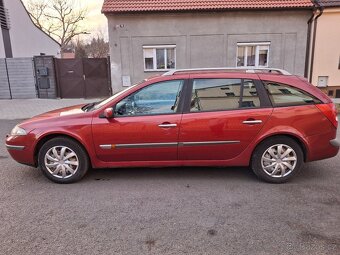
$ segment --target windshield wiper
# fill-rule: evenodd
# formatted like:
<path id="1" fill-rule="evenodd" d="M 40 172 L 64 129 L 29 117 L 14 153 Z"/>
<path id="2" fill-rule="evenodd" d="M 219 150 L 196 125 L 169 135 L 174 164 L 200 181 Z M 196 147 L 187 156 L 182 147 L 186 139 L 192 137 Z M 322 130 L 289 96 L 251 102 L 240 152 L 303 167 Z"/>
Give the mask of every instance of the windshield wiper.
<path id="1" fill-rule="evenodd" d="M 98 103 L 96 102 L 92 102 L 94 103 L 91 103 L 84 105 L 81 109 L 86 112 L 88 111 L 92 108 Z"/>

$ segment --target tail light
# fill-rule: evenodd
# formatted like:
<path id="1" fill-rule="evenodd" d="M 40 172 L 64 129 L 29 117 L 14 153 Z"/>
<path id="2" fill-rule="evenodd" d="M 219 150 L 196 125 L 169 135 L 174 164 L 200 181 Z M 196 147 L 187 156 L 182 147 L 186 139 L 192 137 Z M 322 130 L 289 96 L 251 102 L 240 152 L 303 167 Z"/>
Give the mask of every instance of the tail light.
<path id="1" fill-rule="evenodd" d="M 318 108 L 329 120 L 337 129 L 338 125 L 338 122 L 337 111 L 334 103 L 331 103 L 327 104 L 316 104 L 316 105 Z"/>

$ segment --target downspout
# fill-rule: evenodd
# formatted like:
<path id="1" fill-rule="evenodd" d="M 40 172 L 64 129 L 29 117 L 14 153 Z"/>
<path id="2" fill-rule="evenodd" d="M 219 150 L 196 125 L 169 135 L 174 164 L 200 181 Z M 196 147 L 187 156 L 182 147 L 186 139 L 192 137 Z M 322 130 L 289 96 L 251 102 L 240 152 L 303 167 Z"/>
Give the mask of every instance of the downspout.
<path id="1" fill-rule="evenodd" d="M 318 5 L 320 13 L 315 17 L 314 21 L 314 25 L 313 38 L 312 45 L 311 60 L 310 71 L 309 78 L 309 82 L 313 81 L 312 80 L 313 70 L 314 64 L 315 46 L 316 40 L 317 22 L 318 18 L 323 14 L 324 8 L 325 7 L 321 6 L 318 0 L 317 0 L 314 2 Z"/>
<path id="2" fill-rule="evenodd" d="M 313 11 L 313 12 L 307 23 L 308 24 L 307 35 L 307 39 L 306 56 L 305 64 L 304 77 L 307 78 L 308 78 L 308 70 L 310 61 L 310 53 L 311 37 L 312 23 L 314 19 L 316 11 L 315 7 Z"/>

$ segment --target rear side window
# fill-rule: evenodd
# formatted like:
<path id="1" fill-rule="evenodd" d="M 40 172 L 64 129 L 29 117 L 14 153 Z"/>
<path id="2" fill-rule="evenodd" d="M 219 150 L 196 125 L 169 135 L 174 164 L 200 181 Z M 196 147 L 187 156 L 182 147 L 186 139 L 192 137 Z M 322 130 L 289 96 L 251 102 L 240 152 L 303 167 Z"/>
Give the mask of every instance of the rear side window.
<path id="1" fill-rule="evenodd" d="M 272 82 L 267 81 L 263 83 L 266 85 L 265 86 L 271 101 L 274 106 L 291 106 L 298 105 L 317 104 L 321 103 L 321 101 L 315 97 L 304 91 L 297 88 L 294 88 L 288 85 Z"/>
<path id="2" fill-rule="evenodd" d="M 193 83 L 192 95 L 191 99 L 190 112 L 211 111 L 217 111 L 237 109 L 244 108 L 255 108 L 260 107 L 260 100 L 254 83 L 252 80 L 232 79 L 196 79 Z"/>

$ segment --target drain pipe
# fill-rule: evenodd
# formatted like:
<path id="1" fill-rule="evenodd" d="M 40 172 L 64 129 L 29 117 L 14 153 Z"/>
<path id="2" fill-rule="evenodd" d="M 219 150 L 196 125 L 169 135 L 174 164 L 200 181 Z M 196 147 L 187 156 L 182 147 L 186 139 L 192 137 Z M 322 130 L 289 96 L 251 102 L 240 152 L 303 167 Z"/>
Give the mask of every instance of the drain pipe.
<path id="1" fill-rule="evenodd" d="M 311 37 L 312 23 L 314 19 L 316 13 L 316 9 L 314 8 L 313 12 L 307 23 L 308 24 L 307 35 L 307 39 L 306 56 L 305 64 L 304 77 L 307 78 L 308 78 L 309 65 L 310 61 L 310 54 L 311 48 L 310 50 L 311 41 Z"/>
<path id="2" fill-rule="evenodd" d="M 313 70 L 314 64 L 315 46 L 316 40 L 317 22 L 318 18 L 323 14 L 324 8 L 325 7 L 321 6 L 318 0 L 315 0 L 315 2 L 318 6 L 319 10 L 319 14 L 315 17 L 314 21 L 313 38 L 312 44 L 311 61 L 309 77 L 309 82 L 313 81 L 312 80 Z"/>

